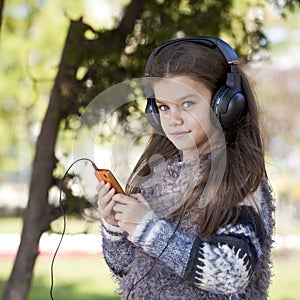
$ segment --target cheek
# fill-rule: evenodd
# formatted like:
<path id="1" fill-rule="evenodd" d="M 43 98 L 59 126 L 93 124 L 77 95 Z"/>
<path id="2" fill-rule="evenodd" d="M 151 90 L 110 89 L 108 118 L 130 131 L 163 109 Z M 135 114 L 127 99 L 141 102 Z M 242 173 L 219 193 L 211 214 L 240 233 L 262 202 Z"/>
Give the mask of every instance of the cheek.
<path id="1" fill-rule="evenodd" d="M 200 109 L 199 109 L 191 114 L 190 113 L 189 117 L 185 119 L 189 121 L 187 122 L 196 129 L 198 128 L 203 130 L 206 128 L 210 127 L 211 123 L 210 117 L 210 113 L 209 109 L 205 106 Z"/>
<path id="2" fill-rule="evenodd" d="M 208 129 L 211 125 L 212 125 L 210 116 L 211 114 L 211 109 L 209 103 L 205 102 L 203 102 L 198 110 L 195 115 L 195 119 L 197 119 L 197 120 L 201 126 Z"/>
<path id="3" fill-rule="evenodd" d="M 166 128 L 168 126 L 170 118 L 169 117 L 167 114 L 168 113 L 161 113 L 160 111 L 160 120 L 162 128 Z"/>
<path id="4" fill-rule="evenodd" d="M 164 115 L 160 113 L 160 121 L 161 127 L 165 135 L 167 136 L 168 130 L 168 118 Z"/>

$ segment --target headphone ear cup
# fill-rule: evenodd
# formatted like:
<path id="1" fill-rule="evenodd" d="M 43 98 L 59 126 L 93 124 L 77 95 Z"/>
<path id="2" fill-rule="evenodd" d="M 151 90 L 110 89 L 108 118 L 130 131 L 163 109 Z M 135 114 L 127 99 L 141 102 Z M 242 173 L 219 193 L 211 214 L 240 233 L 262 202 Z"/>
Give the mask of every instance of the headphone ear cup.
<path id="1" fill-rule="evenodd" d="M 234 126 L 244 115 L 246 110 L 246 101 L 245 96 L 241 92 L 223 85 L 216 93 L 213 97 L 211 103 L 211 120 L 214 126 L 218 128 L 219 126 L 218 121 L 223 129 L 224 130 L 228 130 Z"/>
<path id="2" fill-rule="evenodd" d="M 162 130 L 162 127 L 161 127 L 159 111 L 154 97 L 149 97 L 148 99 L 147 97 L 147 102 L 145 110 L 145 112 L 147 119 L 151 126 L 159 132 L 163 131 Z"/>
<path id="3" fill-rule="evenodd" d="M 219 104 L 221 101 L 224 91 L 227 87 L 226 86 L 222 86 L 214 95 L 212 98 L 211 103 L 211 107 L 210 111 L 211 121 L 214 127 L 220 129 L 221 129 L 220 126 L 222 127 L 221 120 L 220 122 L 219 115 Z"/>

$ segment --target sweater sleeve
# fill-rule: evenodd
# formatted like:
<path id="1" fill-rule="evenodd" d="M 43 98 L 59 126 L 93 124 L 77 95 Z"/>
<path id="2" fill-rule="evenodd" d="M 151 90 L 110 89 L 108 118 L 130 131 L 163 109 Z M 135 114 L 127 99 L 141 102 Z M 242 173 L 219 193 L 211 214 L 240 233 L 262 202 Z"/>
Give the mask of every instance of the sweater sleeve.
<path id="1" fill-rule="evenodd" d="M 122 277 L 127 274 L 127 270 L 134 258 L 135 245 L 127 239 L 127 233 L 117 226 L 113 226 L 101 219 L 102 229 L 101 231 L 102 235 L 102 249 L 104 258 L 107 264 L 116 277 Z"/>
<path id="2" fill-rule="evenodd" d="M 216 234 L 212 240 L 206 241 L 200 237 L 193 235 L 187 234 L 175 229 L 171 224 L 164 220 L 151 219 L 148 215 L 145 221 L 138 225 L 136 229 L 128 238 L 137 246 L 142 247 L 145 252 L 154 257 L 159 257 L 160 261 L 171 269 L 176 274 L 192 283 L 199 288 L 211 292 L 225 294 L 229 294 L 240 292 L 247 286 L 255 267 L 260 252 L 260 248 L 258 240 L 250 226 L 241 224 L 222 229 L 219 234 Z"/>

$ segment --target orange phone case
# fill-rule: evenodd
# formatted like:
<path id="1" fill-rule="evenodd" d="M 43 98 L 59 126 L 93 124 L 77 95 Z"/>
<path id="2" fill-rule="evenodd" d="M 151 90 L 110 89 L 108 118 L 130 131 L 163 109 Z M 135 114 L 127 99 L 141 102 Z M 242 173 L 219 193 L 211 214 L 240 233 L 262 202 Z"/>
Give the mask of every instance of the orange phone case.
<path id="1" fill-rule="evenodd" d="M 99 181 L 109 182 L 114 189 L 115 187 L 116 192 L 118 193 L 125 194 L 122 188 L 116 179 L 111 171 L 107 169 L 100 169 L 96 171 L 95 170 L 95 175 Z"/>

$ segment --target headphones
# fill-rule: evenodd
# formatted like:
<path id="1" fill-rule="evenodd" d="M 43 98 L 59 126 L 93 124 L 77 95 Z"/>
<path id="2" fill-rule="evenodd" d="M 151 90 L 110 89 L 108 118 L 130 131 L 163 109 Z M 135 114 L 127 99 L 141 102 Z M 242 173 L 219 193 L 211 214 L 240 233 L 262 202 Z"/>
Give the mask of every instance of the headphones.
<path id="1" fill-rule="evenodd" d="M 217 48 L 226 60 L 228 66 L 228 70 L 226 78 L 226 84 L 221 87 L 213 96 L 211 102 L 211 120 L 213 125 L 218 128 L 221 126 L 224 131 L 231 129 L 245 114 L 247 104 L 245 96 L 242 92 L 241 81 L 241 76 L 238 70 L 237 66 L 239 63 L 237 55 L 230 45 L 218 38 L 202 36 L 195 36 L 176 39 L 162 44 L 156 47 L 149 57 L 146 64 L 144 76 L 146 77 L 150 77 L 151 68 L 154 59 L 162 49 L 168 46 L 185 42 L 195 43 L 212 49 Z M 161 132 L 162 130 L 159 114 L 159 110 L 156 104 L 154 93 L 149 84 L 147 87 L 147 103 L 145 111 L 148 121 L 157 131 Z"/>

